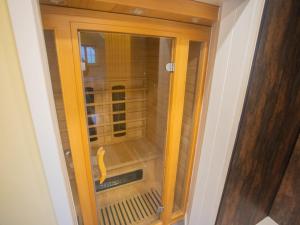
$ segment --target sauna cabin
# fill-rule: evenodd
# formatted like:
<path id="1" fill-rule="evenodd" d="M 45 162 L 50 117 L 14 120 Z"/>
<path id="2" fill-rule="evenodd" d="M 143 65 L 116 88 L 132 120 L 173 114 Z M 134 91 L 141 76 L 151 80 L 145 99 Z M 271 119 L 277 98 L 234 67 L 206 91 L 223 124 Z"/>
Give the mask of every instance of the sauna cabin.
<path id="1" fill-rule="evenodd" d="M 41 9 L 47 54 L 50 71 L 52 87 L 64 156 L 79 225 L 172 224 L 184 218 L 187 209 L 191 177 L 194 165 L 195 147 L 202 107 L 203 91 L 205 87 L 207 58 L 210 39 L 210 27 L 217 18 L 218 7 L 191 1 L 180 1 L 184 7 L 183 13 L 178 11 L 180 5 L 168 11 L 164 11 L 166 4 L 155 1 L 148 10 L 146 5 L 134 7 L 121 0 L 118 4 L 113 1 L 90 1 L 86 4 L 75 1 L 41 1 Z"/>

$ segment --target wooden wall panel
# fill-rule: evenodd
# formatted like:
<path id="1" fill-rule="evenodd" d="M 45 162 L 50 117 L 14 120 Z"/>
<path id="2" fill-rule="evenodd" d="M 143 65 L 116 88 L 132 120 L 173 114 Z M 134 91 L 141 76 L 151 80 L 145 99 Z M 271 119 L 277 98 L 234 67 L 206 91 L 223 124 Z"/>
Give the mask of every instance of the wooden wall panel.
<path id="1" fill-rule="evenodd" d="M 93 133 L 89 136 L 92 140 L 91 146 L 97 150 L 99 145 L 103 145 L 115 143 L 119 143 L 126 140 L 139 138 L 144 136 L 146 124 L 145 115 L 145 109 L 147 90 L 147 83 L 145 69 L 145 42 L 146 38 L 127 34 L 88 32 L 81 32 L 80 38 L 82 46 L 94 46 L 96 54 L 96 64 L 91 64 L 85 63 L 84 77 L 84 84 L 86 88 L 93 88 L 94 91 L 85 93 L 94 94 L 95 108 L 95 114 L 89 115 L 89 119 L 91 119 L 99 125 L 90 124 L 89 128 L 92 128 Z M 119 114 L 125 114 L 125 118 L 118 121 L 113 121 L 114 116 L 118 114 L 117 112 L 112 112 L 112 93 L 120 93 L 120 90 L 112 90 L 112 87 L 124 86 L 125 100 L 126 107 L 125 111 Z M 125 124 L 126 128 L 117 131 L 114 127 L 115 124 Z"/>
<path id="2" fill-rule="evenodd" d="M 300 127 L 300 69 L 300 0 L 270 0 L 266 3 L 255 55 L 243 111 L 235 146 L 216 223 L 218 225 L 253 225 L 265 217 L 269 212 L 286 168 Z"/>
<path id="3" fill-rule="evenodd" d="M 165 145 L 166 135 L 167 118 L 169 95 L 170 77 L 170 73 L 165 70 L 165 65 L 171 61 L 172 53 L 172 42 L 170 39 L 164 38 L 157 39 L 153 38 L 148 38 L 147 43 L 147 54 L 146 71 L 148 80 L 148 84 L 147 107 L 147 119 L 146 136 L 149 140 L 155 144 L 157 148 L 163 151 Z"/>
<path id="4" fill-rule="evenodd" d="M 109 79 L 122 79 L 131 77 L 131 36 L 128 34 L 105 33 L 104 33 L 105 46 L 106 68 L 106 78 Z"/>
<path id="5" fill-rule="evenodd" d="M 296 144 L 285 174 L 279 190 L 277 194 L 270 213 L 270 217 L 276 222 L 281 225 L 298 225 L 300 222 L 300 134 L 298 140 Z"/>

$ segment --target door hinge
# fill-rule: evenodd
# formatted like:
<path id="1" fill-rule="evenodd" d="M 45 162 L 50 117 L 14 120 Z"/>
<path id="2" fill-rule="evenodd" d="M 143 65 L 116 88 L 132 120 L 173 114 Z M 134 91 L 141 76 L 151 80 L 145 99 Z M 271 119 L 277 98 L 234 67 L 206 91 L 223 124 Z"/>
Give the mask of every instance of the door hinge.
<path id="1" fill-rule="evenodd" d="M 158 215 L 162 213 L 164 211 L 164 207 L 162 206 L 158 206 L 156 212 Z"/>
<path id="2" fill-rule="evenodd" d="M 166 71 L 169 72 L 174 72 L 175 70 L 175 63 L 169 62 L 171 63 L 167 63 L 166 66 Z"/>
<path id="3" fill-rule="evenodd" d="M 86 66 L 85 62 L 81 62 L 81 71 L 86 71 Z"/>

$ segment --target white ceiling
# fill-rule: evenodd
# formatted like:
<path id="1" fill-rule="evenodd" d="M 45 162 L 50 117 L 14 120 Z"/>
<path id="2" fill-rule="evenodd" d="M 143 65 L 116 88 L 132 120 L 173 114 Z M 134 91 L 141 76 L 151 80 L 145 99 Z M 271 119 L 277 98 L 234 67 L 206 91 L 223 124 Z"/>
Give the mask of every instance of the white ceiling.
<path id="1" fill-rule="evenodd" d="M 214 5 L 216 5 L 220 6 L 222 3 L 223 2 L 226 0 L 194 0 L 194 1 L 206 3 Z"/>

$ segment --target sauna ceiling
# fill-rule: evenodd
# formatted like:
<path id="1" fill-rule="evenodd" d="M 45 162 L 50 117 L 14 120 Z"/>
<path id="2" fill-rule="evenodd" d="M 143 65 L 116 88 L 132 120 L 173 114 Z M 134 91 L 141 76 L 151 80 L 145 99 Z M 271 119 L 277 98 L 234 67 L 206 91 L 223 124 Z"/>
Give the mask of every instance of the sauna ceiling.
<path id="1" fill-rule="evenodd" d="M 126 14 L 154 18 L 158 18 L 182 22 L 189 23 L 207 25 L 211 25 L 217 21 L 219 8 L 220 0 L 205 0 L 206 4 L 200 1 L 180 0 L 145 0 L 141 1 L 133 0 L 88 0 L 84 1 L 74 0 L 40 0 L 41 5 L 51 5 L 64 7 L 95 10 L 109 12 Z M 214 4 L 207 4 L 212 3 Z"/>

